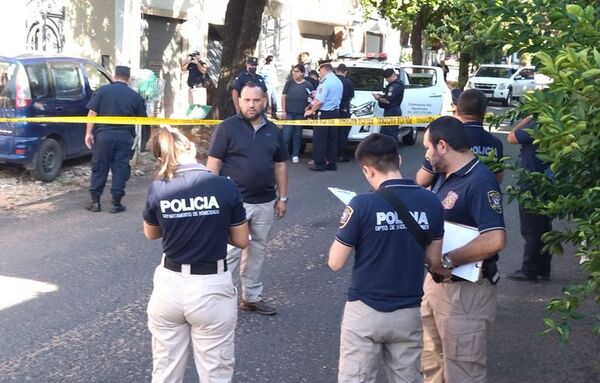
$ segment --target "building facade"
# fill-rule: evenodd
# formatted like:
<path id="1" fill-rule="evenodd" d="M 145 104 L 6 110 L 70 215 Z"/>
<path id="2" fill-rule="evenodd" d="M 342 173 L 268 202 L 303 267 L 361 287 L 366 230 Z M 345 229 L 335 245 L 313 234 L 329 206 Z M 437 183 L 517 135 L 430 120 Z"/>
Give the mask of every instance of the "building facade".
<path id="1" fill-rule="evenodd" d="M 29 0 L 13 2 L 10 12 L 0 16 L 0 31 L 5 36 L 12 36 L 11 40 L 4 39 L 0 46 L 0 55 L 11 55 L 32 51 L 87 57 L 112 70 L 115 65 L 128 65 L 135 69 L 151 69 L 164 83 L 163 104 L 159 114 L 166 116 L 181 115 L 188 107 L 186 73 L 181 71 L 180 65 L 190 51 L 197 50 L 208 60 L 210 78 L 216 84 L 222 48 L 222 37 L 227 1 L 217 0 Z M 400 54 L 399 32 L 392 29 L 386 21 L 374 18 L 365 19 L 356 0 L 331 1 L 321 0 L 306 0 L 302 2 L 287 0 L 270 0 L 263 15 L 261 34 L 256 49 L 256 54 L 261 60 L 268 55 L 274 56 L 283 80 L 301 52 L 309 52 L 313 61 L 332 59 L 341 53 L 360 54 L 386 52 L 390 61 L 398 61 Z"/>

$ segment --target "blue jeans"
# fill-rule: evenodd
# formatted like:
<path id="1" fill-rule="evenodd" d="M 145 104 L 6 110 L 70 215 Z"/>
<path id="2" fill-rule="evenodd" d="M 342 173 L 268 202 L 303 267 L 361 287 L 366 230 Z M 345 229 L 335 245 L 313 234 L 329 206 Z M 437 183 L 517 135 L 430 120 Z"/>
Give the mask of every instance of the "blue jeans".
<path id="1" fill-rule="evenodd" d="M 283 139 L 286 150 L 290 150 L 289 149 L 290 140 L 292 143 L 292 156 L 299 156 L 302 140 L 302 126 L 294 125 L 284 125 L 283 130 Z M 294 113 L 286 112 L 287 120 L 303 120 L 304 117 L 303 113 Z"/>

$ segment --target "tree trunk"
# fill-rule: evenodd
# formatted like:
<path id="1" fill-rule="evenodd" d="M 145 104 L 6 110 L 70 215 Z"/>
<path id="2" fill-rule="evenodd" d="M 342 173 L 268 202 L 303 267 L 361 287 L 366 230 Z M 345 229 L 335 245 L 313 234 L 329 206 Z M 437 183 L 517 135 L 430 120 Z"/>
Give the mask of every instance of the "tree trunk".
<path id="1" fill-rule="evenodd" d="M 415 16 L 413 20 L 411 36 L 412 54 L 412 61 L 413 65 L 423 65 L 423 55 L 422 44 L 424 21 L 424 10 L 419 10 Z"/>
<path id="2" fill-rule="evenodd" d="M 461 52 L 459 59 L 459 65 L 458 88 L 463 89 L 468 79 L 469 73 L 469 64 L 471 60 L 471 53 L 465 53 Z"/>
<path id="3" fill-rule="evenodd" d="M 223 49 L 216 98 L 211 113 L 212 118 L 223 119 L 235 114 L 231 97 L 231 85 L 233 78 L 237 73 L 245 68 L 245 58 L 254 54 L 258 38 L 260 34 L 262 23 L 262 15 L 268 0 L 229 0 L 225 17 L 225 24 L 223 40 Z"/>

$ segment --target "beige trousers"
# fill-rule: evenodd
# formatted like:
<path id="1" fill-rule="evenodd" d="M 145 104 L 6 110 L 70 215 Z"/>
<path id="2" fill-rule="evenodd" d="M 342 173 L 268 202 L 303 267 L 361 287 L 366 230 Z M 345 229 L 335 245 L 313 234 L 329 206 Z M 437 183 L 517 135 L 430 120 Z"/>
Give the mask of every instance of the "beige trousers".
<path id="1" fill-rule="evenodd" d="M 228 268 L 231 271 L 234 284 L 241 293 L 241 297 L 248 302 L 256 302 L 262 299 L 263 284 L 262 281 L 262 270 L 267 254 L 267 241 L 274 223 L 274 207 L 275 201 L 271 201 L 263 204 L 252 204 L 244 203 L 247 218 L 249 225 L 250 238 L 249 246 L 245 249 L 234 248 L 228 252 L 227 259 Z"/>
<path id="2" fill-rule="evenodd" d="M 237 317 L 237 303 L 236 292 L 232 282 L 231 275 L 228 271 L 211 275 L 191 275 L 183 269 L 182 273 L 170 271 L 159 264 L 154 273 L 154 288 L 148 306 L 148 326 L 152 336 L 153 371 L 152 372 L 152 383 L 169 383 L 182 382 L 189 352 L 189 345 L 191 340 L 197 372 L 202 382 L 219 383 L 229 383 L 232 379 L 234 368 L 234 334 Z"/>
<path id="3" fill-rule="evenodd" d="M 382 359 L 387 378 L 389 383 L 421 383 L 420 358 L 422 346 L 422 327 L 419 308 L 400 309 L 393 312 L 379 312 L 359 300 L 346 303 L 341 328 L 339 372 L 338 377 L 338 383 L 372 383 L 376 381 L 379 366 Z"/>
<path id="4" fill-rule="evenodd" d="M 423 324 L 423 345 L 422 365 L 426 383 L 487 383 L 487 342 L 495 316 L 497 292 L 495 287 L 485 280 L 481 283 L 461 282 L 436 284 L 428 274 L 424 286 L 424 296 L 421 308 L 421 312 Z"/>

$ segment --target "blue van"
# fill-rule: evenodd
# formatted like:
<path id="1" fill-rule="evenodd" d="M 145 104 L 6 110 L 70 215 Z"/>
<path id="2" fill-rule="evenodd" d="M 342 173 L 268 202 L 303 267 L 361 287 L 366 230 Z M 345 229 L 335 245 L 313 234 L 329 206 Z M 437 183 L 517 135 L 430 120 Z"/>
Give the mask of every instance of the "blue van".
<path id="1" fill-rule="evenodd" d="M 0 117 L 86 116 L 88 112 L 86 105 L 95 90 L 112 81 L 110 74 L 103 68 L 89 60 L 81 58 L 27 54 L 13 57 L 0 57 Z M 85 131 L 85 124 L 54 123 L 24 123 L 0 122 L 0 163 L 19 164 L 30 170 L 36 179 L 47 182 L 54 180 L 60 172 L 63 160 L 90 154 L 84 143 Z"/>

